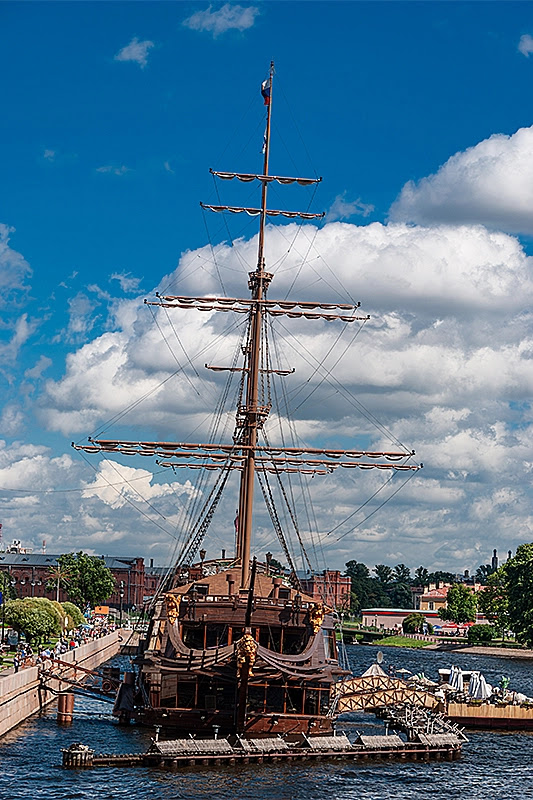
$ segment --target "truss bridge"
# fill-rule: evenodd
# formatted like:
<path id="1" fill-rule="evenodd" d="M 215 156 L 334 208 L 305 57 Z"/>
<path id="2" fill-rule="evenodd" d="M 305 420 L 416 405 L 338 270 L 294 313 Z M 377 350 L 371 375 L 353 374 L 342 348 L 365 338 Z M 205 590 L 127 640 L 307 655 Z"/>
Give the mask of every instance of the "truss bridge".
<path id="1" fill-rule="evenodd" d="M 439 699 L 429 692 L 409 684 L 402 680 L 390 677 L 384 674 L 366 674 L 362 676 L 344 680 L 333 685 L 332 690 L 333 699 L 337 713 L 375 710 L 395 706 L 401 703 L 408 703 L 415 706 L 421 706 L 428 709 L 436 709 L 439 704 Z"/>

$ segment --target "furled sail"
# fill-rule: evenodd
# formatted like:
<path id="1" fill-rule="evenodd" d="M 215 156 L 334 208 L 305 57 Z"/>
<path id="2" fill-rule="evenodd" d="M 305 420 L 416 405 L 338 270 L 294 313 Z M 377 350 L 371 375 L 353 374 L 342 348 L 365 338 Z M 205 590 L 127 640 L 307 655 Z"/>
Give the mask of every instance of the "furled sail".
<path id="1" fill-rule="evenodd" d="M 322 177 L 316 178 L 284 177 L 267 175 L 243 173 L 231 172 L 223 172 L 210 169 L 211 174 L 224 180 L 229 180 L 236 179 L 242 182 L 251 182 L 255 180 L 266 183 L 275 182 L 284 185 L 296 183 L 302 186 L 307 186 L 318 183 L 322 181 Z"/>

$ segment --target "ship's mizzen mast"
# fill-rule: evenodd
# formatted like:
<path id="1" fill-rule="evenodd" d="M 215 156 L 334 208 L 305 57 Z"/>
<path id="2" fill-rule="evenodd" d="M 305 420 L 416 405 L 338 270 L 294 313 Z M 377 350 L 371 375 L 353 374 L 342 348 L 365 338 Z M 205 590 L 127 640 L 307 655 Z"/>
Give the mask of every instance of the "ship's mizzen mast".
<path id="1" fill-rule="evenodd" d="M 241 566 L 241 588 L 248 589 L 251 548 L 255 475 L 257 469 L 261 472 L 327 474 L 338 468 L 380 469 L 402 471 L 418 470 L 420 466 L 409 462 L 415 452 L 380 452 L 346 449 L 275 447 L 258 445 L 258 434 L 270 413 L 270 400 L 265 401 L 260 390 L 263 373 L 290 374 L 293 370 L 266 369 L 262 361 L 262 334 L 265 318 L 283 315 L 294 318 L 318 319 L 343 322 L 366 321 L 369 316 L 358 316 L 354 313 L 360 304 L 323 303 L 311 301 L 267 300 L 268 288 L 273 277 L 265 268 L 265 229 L 267 216 L 281 216 L 306 220 L 321 218 L 322 214 L 267 209 L 267 190 L 270 183 L 308 185 L 320 182 L 322 178 L 293 178 L 269 174 L 272 92 L 274 66 L 271 62 L 268 80 L 263 83 L 262 92 L 267 110 L 263 171 L 261 175 L 210 170 L 214 176 L 225 180 L 235 178 L 244 182 L 259 181 L 261 185 L 261 208 L 247 208 L 201 204 L 204 209 L 216 212 L 246 213 L 259 217 L 257 268 L 249 274 L 250 298 L 159 296 L 148 304 L 173 308 L 244 313 L 249 315 L 249 333 L 243 368 L 205 365 L 207 369 L 244 372 L 245 388 L 243 402 L 238 406 L 233 444 L 207 444 L 90 439 L 87 445 L 72 445 L 77 449 L 90 453 L 96 452 L 151 456 L 163 459 L 157 462 L 166 467 L 216 470 L 241 471 L 237 531 L 236 556 Z"/>

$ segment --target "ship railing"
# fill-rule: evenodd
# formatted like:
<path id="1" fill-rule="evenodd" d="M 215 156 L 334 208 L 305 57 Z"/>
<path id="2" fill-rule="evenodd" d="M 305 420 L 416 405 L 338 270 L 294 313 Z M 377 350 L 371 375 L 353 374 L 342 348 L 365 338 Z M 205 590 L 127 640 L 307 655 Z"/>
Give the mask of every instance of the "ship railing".
<path id="1" fill-rule="evenodd" d="M 183 595 L 181 599 L 181 603 L 221 603 L 219 602 L 233 603 L 237 602 L 245 606 L 248 600 L 247 595 L 235 595 L 198 595 L 194 598 Z M 254 597 L 254 605 L 269 606 L 284 608 L 292 608 L 302 610 L 307 610 L 311 604 L 305 602 L 301 602 L 297 604 L 288 599 L 276 598 L 264 598 Z"/>

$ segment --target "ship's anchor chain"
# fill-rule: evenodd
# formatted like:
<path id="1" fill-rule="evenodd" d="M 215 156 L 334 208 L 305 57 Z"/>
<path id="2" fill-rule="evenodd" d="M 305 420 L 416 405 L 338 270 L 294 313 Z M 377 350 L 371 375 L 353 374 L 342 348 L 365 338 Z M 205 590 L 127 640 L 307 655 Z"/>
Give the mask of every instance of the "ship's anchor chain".
<path id="1" fill-rule="evenodd" d="M 249 678 L 254 676 L 252 670 L 256 659 L 257 651 L 257 643 L 251 634 L 247 633 L 237 642 L 237 666 L 240 672 L 247 666 Z"/>

